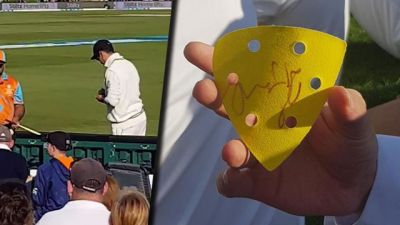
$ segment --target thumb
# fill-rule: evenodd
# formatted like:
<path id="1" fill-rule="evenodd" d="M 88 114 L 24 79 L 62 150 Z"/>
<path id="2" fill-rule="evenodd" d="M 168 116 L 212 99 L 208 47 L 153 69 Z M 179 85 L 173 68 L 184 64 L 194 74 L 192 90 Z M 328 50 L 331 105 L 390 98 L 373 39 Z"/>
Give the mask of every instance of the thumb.
<path id="1" fill-rule="evenodd" d="M 252 196 L 254 183 L 253 182 L 252 177 L 247 169 L 243 169 L 229 168 L 219 175 L 217 179 L 217 186 L 218 192 L 226 197 L 248 197 Z"/>
<path id="2" fill-rule="evenodd" d="M 357 139 L 364 137 L 368 132 L 372 131 L 372 127 L 368 121 L 366 114 L 367 110 L 366 108 L 366 104 L 363 98 L 360 93 L 355 90 L 351 89 L 347 89 L 341 86 L 337 86 L 331 89 L 329 94 L 328 101 L 329 108 L 328 113 L 333 114 L 327 118 L 334 119 L 333 123 L 338 132 L 342 134 L 346 137 Z"/>

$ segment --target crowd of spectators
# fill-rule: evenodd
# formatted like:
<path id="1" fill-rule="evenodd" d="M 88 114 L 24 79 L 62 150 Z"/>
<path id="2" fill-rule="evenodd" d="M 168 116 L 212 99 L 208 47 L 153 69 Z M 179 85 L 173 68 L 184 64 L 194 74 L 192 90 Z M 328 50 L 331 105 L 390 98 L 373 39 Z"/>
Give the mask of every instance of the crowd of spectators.
<path id="1" fill-rule="evenodd" d="M 89 225 L 144 225 L 148 225 L 149 203 L 145 196 L 141 192 L 132 189 L 122 190 L 118 182 L 103 166 L 100 162 L 90 158 L 75 160 L 65 154 L 71 147 L 71 141 L 68 134 L 59 131 L 48 134 L 46 144 L 51 160 L 40 166 L 36 176 L 33 178 L 29 176 L 26 160 L 20 155 L 11 151 L 14 143 L 10 131 L 7 127 L 0 125 L 0 161 L 0 217 L 0 225 L 31 225 L 35 224 L 42 225 L 52 224 L 63 225 L 71 224 L 76 225 L 82 224 Z M 28 188 L 27 182 L 33 182 L 33 191 Z"/>

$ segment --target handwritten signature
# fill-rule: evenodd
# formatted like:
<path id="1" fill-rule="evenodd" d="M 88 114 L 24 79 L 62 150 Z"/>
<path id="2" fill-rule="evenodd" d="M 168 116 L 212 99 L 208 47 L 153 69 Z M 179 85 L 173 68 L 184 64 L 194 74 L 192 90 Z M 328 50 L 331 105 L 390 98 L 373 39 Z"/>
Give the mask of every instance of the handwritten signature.
<path id="1" fill-rule="evenodd" d="M 294 70 L 289 70 L 287 65 L 285 65 L 286 80 L 282 81 L 278 81 L 276 78 L 276 68 L 279 66 L 277 62 L 273 61 L 271 64 L 272 74 L 274 82 L 269 82 L 265 84 L 255 84 L 247 94 L 240 80 L 236 83 L 228 86 L 222 96 L 224 99 L 229 89 L 233 87 L 233 96 L 231 100 L 231 104 L 235 113 L 239 115 L 243 114 L 245 106 L 245 101 L 247 100 L 254 94 L 255 90 L 260 89 L 265 90 L 269 95 L 277 86 L 286 86 L 287 90 L 286 100 L 281 107 L 278 124 L 279 128 L 283 128 L 285 124 L 286 118 L 285 114 L 285 110 L 292 105 L 297 102 L 302 88 L 302 84 L 300 81 L 296 85 L 295 79 L 297 75 L 301 73 L 301 68 Z M 239 98 L 240 104 L 234 104 L 238 96 Z M 297 86 L 297 92 L 296 88 Z"/>

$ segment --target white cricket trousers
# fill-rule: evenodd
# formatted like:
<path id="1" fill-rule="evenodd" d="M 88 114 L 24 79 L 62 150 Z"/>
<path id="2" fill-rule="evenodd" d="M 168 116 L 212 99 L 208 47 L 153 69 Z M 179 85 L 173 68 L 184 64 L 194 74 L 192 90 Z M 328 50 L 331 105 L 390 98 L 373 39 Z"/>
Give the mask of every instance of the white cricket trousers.
<path id="1" fill-rule="evenodd" d="M 119 123 L 113 123 L 111 124 L 112 132 L 113 135 L 122 135 L 141 136 L 145 136 L 146 132 L 147 119 L 146 114 L 144 111 L 142 114 L 135 118 L 130 119 L 126 121 Z"/>

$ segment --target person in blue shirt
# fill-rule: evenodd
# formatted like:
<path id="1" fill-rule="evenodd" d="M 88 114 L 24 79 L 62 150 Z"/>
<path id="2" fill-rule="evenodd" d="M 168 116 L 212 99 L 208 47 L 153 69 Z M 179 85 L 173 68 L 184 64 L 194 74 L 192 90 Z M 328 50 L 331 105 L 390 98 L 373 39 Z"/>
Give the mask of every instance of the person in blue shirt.
<path id="1" fill-rule="evenodd" d="M 66 133 L 61 131 L 57 131 L 48 134 L 47 138 L 48 148 L 47 146 L 48 154 L 53 158 L 39 167 L 34 183 L 34 187 L 32 193 L 32 198 L 34 205 L 35 215 L 35 220 L 38 221 L 45 213 L 62 208 L 69 200 L 69 195 L 67 189 L 67 182 L 70 176 L 70 169 L 73 158 L 65 154 L 67 150 L 71 149 L 71 141 L 70 136 Z"/>

